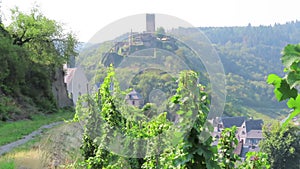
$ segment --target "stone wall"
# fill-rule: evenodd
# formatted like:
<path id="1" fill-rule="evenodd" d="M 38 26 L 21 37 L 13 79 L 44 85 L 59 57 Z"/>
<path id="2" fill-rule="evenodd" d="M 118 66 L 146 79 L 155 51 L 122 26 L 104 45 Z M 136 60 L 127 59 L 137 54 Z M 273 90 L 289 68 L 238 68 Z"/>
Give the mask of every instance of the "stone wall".
<path id="1" fill-rule="evenodd" d="M 64 82 L 64 73 L 63 68 L 58 68 L 55 73 L 55 75 L 52 84 L 52 89 L 53 95 L 56 101 L 58 107 L 60 108 L 73 106 L 73 102 L 72 101 L 68 96 L 66 84 Z"/>

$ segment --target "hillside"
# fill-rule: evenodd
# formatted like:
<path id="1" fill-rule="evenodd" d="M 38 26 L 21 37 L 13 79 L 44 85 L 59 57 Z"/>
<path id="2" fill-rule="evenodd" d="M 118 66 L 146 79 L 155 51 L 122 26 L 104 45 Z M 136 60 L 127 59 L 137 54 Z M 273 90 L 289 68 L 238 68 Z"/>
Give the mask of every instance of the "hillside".
<path id="1" fill-rule="evenodd" d="M 70 33 L 65 33 L 63 27 L 57 22 L 46 17 L 36 8 L 32 10 L 30 14 L 20 12 L 17 8 L 12 10 L 12 22 L 8 25 L 3 25 L 0 19 L 0 121 L 11 121 L 25 119 L 31 119 L 34 114 L 49 114 L 57 112 L 59 108 L 73 106 L 69 98 L 63 80 L 63 74 L 62 65 L 68 61 L 70 56 L 77 56 L 76 47 L 78 43 L 74 35 Z"/>
<path id="2" fill-rule="evenodd" d="M 278 24 L 271 26 L 262 26 L 254 27 L 250 25 L 246 27 L 200 28 L 215 46 L 223 63 L 227 78 L 227 108 L 225 111 L 229 113 L 232 112 L 246 112 L 249 116 L 256 112 L 261 113 L 270 117 L 275 118 L 280 117 L 288 111 L 284 109 L 285 103 L 280 104 L 274 99 L 273 88 L 265 84 L 267 74 L 274 73 L 281 75 L 283 74 L 282 69 L 283 67 L 280 58 L 282 49 L 288 44 L 298 44 L 300 41 L 300 21 L 295 22 L 290 22 L 282 25 Z"/>
<path id="3" fill-rule="evenodd" d="M 272 26 L 253 26 L 249 25 L 246 27 L 201 27 L 199 28 L 208 38 L 212 43 L 222 61 L 225 70 L 227 83 L 226 87 L 227 93 L 227 99 L 224 114 L 229 116 L 236 115 L 245 115 L 249 117 L 253 117 L 266 119 L 275 118 L 283 118 L 288 112 L 285 103 L 279 103 L 275 100 L 272 86 L 266 85 L 266 76 L 271 73 L 283 74 L 281 60 L 280 62 L 281 51 L 285 45 L 292 43 L 300 43 L 300 21 L 286 23 L 282 25 L 276 24 Z M 89 79 L 95 83 L 101 83 L 104 77 L 105 71 L 105 65 L 96 63 L 101 63 L 103 55 L 111 49 L 108 48 L 112 46 L 113 42 L 106 42 L 91 46 L 82 50 L 77 60 L 78 65 L 82 66 L 85 70 Z M 208 76 L 201 81 L 207 85 L 206 81 Z M 179 55 L 178 49 L 174 53 Z M 185 29 L 180 29 L 184 34 Z"/>

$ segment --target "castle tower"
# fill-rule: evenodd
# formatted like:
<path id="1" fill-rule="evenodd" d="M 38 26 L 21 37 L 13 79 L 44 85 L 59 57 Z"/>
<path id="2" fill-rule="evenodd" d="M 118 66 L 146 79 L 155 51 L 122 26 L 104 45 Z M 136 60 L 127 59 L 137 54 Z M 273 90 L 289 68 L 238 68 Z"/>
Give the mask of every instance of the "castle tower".
<path id="1" fill-rule="evenodd" d="M 146 32 L 150 32 L 151 33 L 155 32 L 155 14 L 146 14 Z"/>

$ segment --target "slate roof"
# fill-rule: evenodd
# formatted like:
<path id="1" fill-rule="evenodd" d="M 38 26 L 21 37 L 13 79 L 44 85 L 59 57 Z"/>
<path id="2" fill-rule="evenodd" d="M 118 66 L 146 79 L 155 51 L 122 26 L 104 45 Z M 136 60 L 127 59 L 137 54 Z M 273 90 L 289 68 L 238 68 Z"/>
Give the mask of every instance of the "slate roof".
<path id="1" fill-rule="evenodd" d="M 247 138 L 262 138 L 263 137 L 262 134 L 262 130 L 250 130 L 247 134 Z"/>
<path id="2" fill-rule="evenodd" d="M 246 117 L 242 117 L 244 116 L 240 117 L 222 117 L 221 120 L 223 124 L 224 129 L 225 128 L 229 128 L 233 126 L 240 127 L 246 119 Z"/>
<path id="3" fill-rule="evenodd" d="M 141 95 L 137 92 L 134 90 L 132 91 L 126 95 L 125 99 L 128 100 L 139 100 L 143 99 Z"/>
<path id="4" fill-rule="evenodd" d="M 247 121 L 246 122 L 246 131 L 247 133 L 252 130 L 262 130 L 263 120 L 249 120 Z"/>

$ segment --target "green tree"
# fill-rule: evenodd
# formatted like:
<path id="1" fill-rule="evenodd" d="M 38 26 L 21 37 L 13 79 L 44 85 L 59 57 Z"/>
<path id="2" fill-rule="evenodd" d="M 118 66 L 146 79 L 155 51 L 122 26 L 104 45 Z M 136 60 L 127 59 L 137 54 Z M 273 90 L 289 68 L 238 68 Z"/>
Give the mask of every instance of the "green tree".
<path id="1" fill-rule="evenodd" d="M 165 29 L 162 27 L 158 27 L 155 33 L 157 37 L 161 38 L 166 35 Z"/>
<path id="2" fill-rule="evenodd" d="M 0 55 L 1 53 L 0 62 L 0 73 L 1 71 L 0 80 L 0 87 L 4 93 L 13 93 L 17 94 L 20 93 L 20 85 L 24 85 L 26 72 L 28 68 L 28 62 L 25 58 L 27 55 L 26 50 L 12 44 L 12 40 L 4 34 L 0 33 Z"/>
<path id="3" fill-rule="evenodd" d="M 55 71 L 59 71 L 62 72 L 62 64 L 66 62 L 70 56 L 77 56 L 76 48 L 78 42 L 72 33 L 64 33 L 62 25 L 53 20 L 49 19 L 40 12 L 38 8 L 34 7 L 29 14 L 22 12 L 17 8 L 11 10 L 12 13 L 11 24 L 6 27 L 0 23 L 0 69 L 1 73 L 0 78 L 0 89 L 6 96 L 15 98 L 16 102 L 22 104 L 27 101 L 34 106 L 38 106 L 40 110 L 45 110 L 48 112 L 52 112 L 56 107 L 55 100 L 52 94 L 52 83 L 54 80 Z M 15 112 L 8 112 L 11 114 L 18 114 Z M 27 105 L 23 107 L 28 107 Z"/>
<path id="4" fill-rule="evenodd" d="M 300 160 L 299 162 L 300 156 L 300 131 L 299 127 L 298 127 L 291 125 L 286 126 L 288 127 L 282 128 L 279 122 L 276 122 L 272 124 L 268 124 L 264 125 L 263 130 L 263 135 L 264 139 L 260 142 L 260 147 L 262 152 L 266 153 L 268 156 L 268 160 L 271 164 L 271 168 L 278 169 L 298 169 L 300 165 Z"/>
<path id="5" fill-rule="evenodd" d="M 75 49 L 78 43 L 75 37 L 72 33 L 64 33 L 64 31 L 61 24 L 60 24 L 54 20 L 49 19 L 41 13 L 37 7 L 32 8 L 31 12 L 28 14 L 21 12 L 17 7 L 11 10 L 12 14 L 11 18 L 12 22 L 7 28 L 13 40 L 13 44 L 26 48 L 30 53 L 30 58 L 35 62 L 49 65 L 54 64 L 52 65 L 60 66 L 67 61 L 70 56 L 77 56 Z"/>

